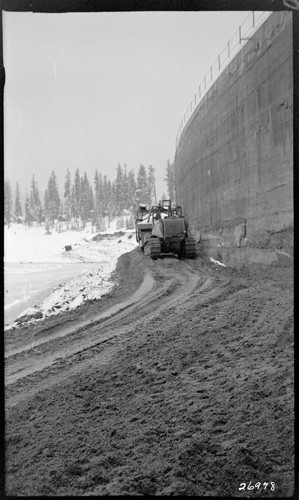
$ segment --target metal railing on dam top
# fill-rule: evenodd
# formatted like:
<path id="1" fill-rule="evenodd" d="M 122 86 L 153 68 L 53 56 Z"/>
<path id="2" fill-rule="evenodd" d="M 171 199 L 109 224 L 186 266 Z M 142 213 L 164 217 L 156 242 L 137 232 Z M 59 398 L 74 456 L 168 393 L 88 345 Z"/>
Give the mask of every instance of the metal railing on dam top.
<path id="1" fill-rule="evenodd" d="M 261 26 L 272 13 L 273 12 L 259 11 L 251 11 L 230 40 L 228 41 L 226 46 L 218 56 L 214 63 L 210 66 L 210 70 L 206 74 L 200 83 L 197 91 L 187 108 L 185 113 L 180 123 L 176 138 L 176 147 L 181 135 L 197 107 L 208 91 L 219 76 L 232 60 L 233 58 L 252 36 L 255 31 Z"/>

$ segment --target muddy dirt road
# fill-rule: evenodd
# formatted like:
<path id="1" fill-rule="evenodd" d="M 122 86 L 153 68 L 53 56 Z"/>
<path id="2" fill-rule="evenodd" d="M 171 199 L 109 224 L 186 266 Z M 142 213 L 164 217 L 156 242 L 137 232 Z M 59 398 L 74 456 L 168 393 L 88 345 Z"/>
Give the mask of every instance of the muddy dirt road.
<path id="1" fill-rule="evenodd" d="M 292 495 L 294 486 L 293 425 L 293 269 L 254 266 L 236 270 L 219 267 L 200 258 L 185 261 L 169 258 L 152 261 L 137 249 L 121 257 L 113 277 L 115 284 L 113 292 L 72 312 L 49 318 L 35 327 L 27 326 L 5 333 L 6 459 L 6 495 L 111 495 L 120 494 L 249 496 L 271 497 Z"/>

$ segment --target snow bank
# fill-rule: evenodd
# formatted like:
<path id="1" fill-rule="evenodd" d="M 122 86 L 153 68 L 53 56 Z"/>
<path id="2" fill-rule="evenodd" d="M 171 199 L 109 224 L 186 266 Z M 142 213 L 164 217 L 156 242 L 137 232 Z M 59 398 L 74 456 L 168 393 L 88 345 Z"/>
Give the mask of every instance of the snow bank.
<path id="1" fill-rule="evenodd" d="M 84 230 L 76 231 L 71 230 L 59 232 L 54 229 L 50 229 L 50 234 L 46 234 L 45 226 L 28 227 L 22 224 L 12 224 L 9 228 L 5 224 L 4 233 L 4 260 L 9 263 L 22 262 L 64 262 L 66 259 L 76 261 L 95 262 L 99 260 L 99 251 L 91 251 L 89 247 L 90 240 L 98 233 L 88 225 Z M 107 231 L 100 232 L 101 234 L 114 233 L 116 230 L 116 221 L 114 220 Z M 73 250 L 80 250 L 70 253 L 65 250 L 66 245 L 71 245 Z M 121 230 L 127 233 L 132 233 L 132 230 Z"/>
<path id="2" fill-rule="evenodd" d="M 86 271 L 53 289 L 49 297 L 38 306 L 43 318 L 50 315 L 75 308 L 87 300 L 96 299 L 107 293 L 112 289 L 111 274 L 115 268 L 118 259 L 122 254 L 132 250 L 137 246 L 134 231 L 121 229 L 116 232 L 116 223 L 115 220 L 108 230 L 101 232 L 101 238 L 97 241 L 92 240 L 99 232 L 92 232 L 90 228 L 80 231 L 69 231 L 61 233 L 51 229 L 52 234 L 46 235 L 45 227 L 28 227 L 15 224 L 5 228 L 5 263 L 50 262 L 99 262 L 99 266 L 94 272 Z M 17 323 L 21 321 L 25 311 L 23 311 L 16 320 Z M 64 250 L 66 245 L 71 245 L 72 249 L 68 251 Z M 28 319 L 28 321 L 37 321 L 37 319 Z"/>
<path id="3" fill-rule="evenodd" d="M 99 298 L 104 294 L 108 293 L 112 289 L 113 285 L 110 279 L 111 275 L 115 268 L 118 258 L 124 253 L 130 251 L 137 246 L 135 238 L 131 231 L 122 237 L 117 236 L 114 240 L 106 239 L 99 242 L 90 242 L 89 245 L 74 251 L 75 257 L 84 258 L 86 262 L 97 262 L 91 258 L 98 256 L 100 252 L 101 257 L 105 259 L 105 264 L 99 264 L 99 269 L 95 272 L 86 271 L 78 277 L 76 277 L 54 290 L 48 298 L 42 303 L 41 308 L 45 316 L 52 314 L 58 313 L 62 311 L 73 309 L 85 301 Z"/>

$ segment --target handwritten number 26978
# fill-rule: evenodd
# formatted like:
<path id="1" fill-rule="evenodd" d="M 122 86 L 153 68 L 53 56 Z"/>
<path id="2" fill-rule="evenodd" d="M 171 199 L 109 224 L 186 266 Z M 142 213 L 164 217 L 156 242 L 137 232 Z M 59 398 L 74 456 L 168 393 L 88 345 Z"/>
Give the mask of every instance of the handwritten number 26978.
<path id="1" fill-rule="evenodd" d="M 247 486 L 246 483 L 240 483 L 239 491 L 240 490 L 241 490 L 245 491 L 246 489 L 249 490 L 259 489 L 260 487 L 264 487 L 265 490 L 269 487 L 271 491 L 274 491 L 275 489 L 275 483 L 273 482 L 267 483 L 269 482 L 264 482 L 263 484 L 259 482 L 258 481 L 255 485 L 251 484 L 251 480 L 248 484 Z"/>

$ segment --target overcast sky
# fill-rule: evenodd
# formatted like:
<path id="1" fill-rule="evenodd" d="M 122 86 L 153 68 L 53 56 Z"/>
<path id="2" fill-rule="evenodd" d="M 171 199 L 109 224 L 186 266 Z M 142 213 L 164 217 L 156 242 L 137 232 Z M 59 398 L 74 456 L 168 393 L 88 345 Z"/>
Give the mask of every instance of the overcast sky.
<path id="1" fill-rule="evenodd" d="M 45 190 L 52 169 L 56 172 L 60 188 L 62 188 L 67 167 L 74 173 L 78 166 L 82 175 L 85 170 L 92 183 L 96 168 L 114 181 L 118 163 L 125 164 L 136 172 L 142 162 L 146 167 L 152 164 L 156 172 L 158 197 L 167 189 L 163 181 L 167 159 L 174 160 L 175 141 L 179 123 L 199 84 L 230 38 L 235 34 L 248 12 L 130 12 L 46 14 L 24 12 L 3 12 L 3 43 L 5 72 L 4 115 L 5 177 L 10 179 L 14 191 L 17 179 L 22 190 L 30 186 L 31 176 L 35 174 L 40 189 Z"/>

